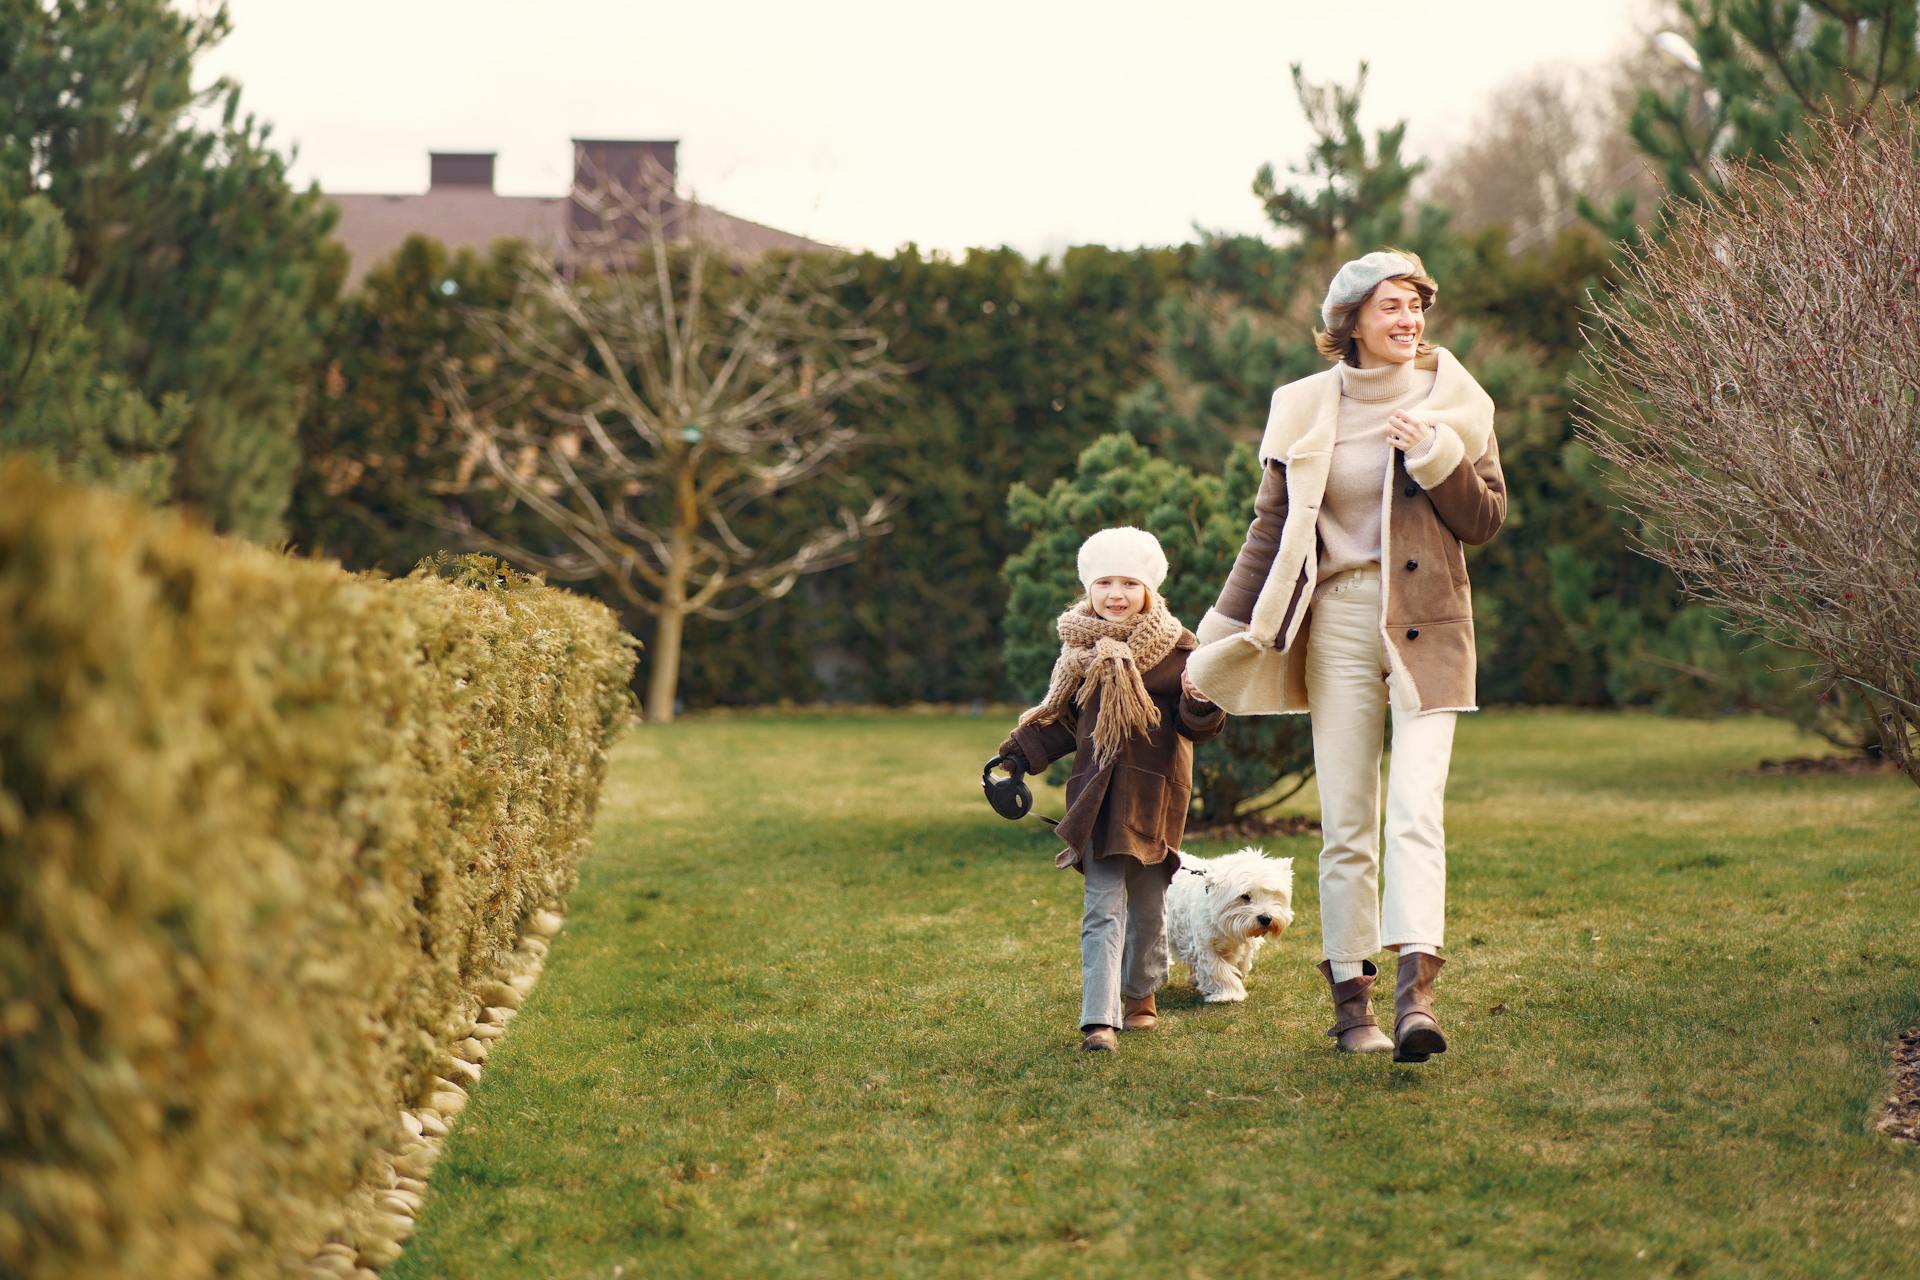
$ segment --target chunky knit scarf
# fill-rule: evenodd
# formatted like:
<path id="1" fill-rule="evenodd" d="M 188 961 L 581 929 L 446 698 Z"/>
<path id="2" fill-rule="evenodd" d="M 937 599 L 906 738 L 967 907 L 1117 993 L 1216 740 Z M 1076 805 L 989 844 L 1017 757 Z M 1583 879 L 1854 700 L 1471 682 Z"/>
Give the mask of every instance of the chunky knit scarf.
<path id="1" fill-rule="evenodd" d="M 1160 713 L 1145 689 L 1142 676 L 1171 653 L 1183 629 L 1156 593 L 1149 611 L 1118 621 L 1104 619 L 1084 600 L 1058 617 L 1057 630 L 1063 643 L 1044 700 L 1020 716 L 1019 725 L 1055 723 L 1066 712 L 1070 701 L 1084 708 L 1097 695 L 1100 701 L 1093 733 L 1097 766 L 1104 767 L 1115 759 L 1128 736 L 1147 733 L 1160 724 Z"/>

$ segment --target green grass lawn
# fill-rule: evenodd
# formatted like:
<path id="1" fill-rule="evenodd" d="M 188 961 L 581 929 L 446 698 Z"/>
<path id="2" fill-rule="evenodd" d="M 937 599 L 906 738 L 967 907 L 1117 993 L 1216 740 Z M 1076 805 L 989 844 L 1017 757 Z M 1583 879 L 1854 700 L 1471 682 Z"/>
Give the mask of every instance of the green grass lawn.
<path id="1" fill-rule="evenodd" d="M 1449 961 L 1436 990 L 1452 1050 L 1422 1066 L 1335 1056 L 1326 1035 L 1312 836 L 1268 842 L 1298 860 L 1295 929 L 1264 952 L 1243 1005 L 1203 1007 L 1177 966 L 1156 1032 L 1127 1034 L 1115 1056 L 1077 1052 L 1079 877 L 1051 867 L 1052 843 L 1037 823 L 1005 824 L 984 805 L 975 779 L 1006 726 L 999 717 L 723 718 L 634 731 L 617 749 L 593 854 L 539 987 L 491 1060 L 434 1176 L 420 1233 L 388 1275 L 396 1279 L 697 1276 L 1912 1276 L 1920 1253 L 1920 1154 L 1874 1134 L 1892 1034 L 1920 1020 L 1920 792 L 1902 777 L 1761 777 L 1756 761 L 1813 747 L 1766 721 L 1707 724 L 1632 716 L 1494 711 L 1461 719 L 1449 798 Z"/>

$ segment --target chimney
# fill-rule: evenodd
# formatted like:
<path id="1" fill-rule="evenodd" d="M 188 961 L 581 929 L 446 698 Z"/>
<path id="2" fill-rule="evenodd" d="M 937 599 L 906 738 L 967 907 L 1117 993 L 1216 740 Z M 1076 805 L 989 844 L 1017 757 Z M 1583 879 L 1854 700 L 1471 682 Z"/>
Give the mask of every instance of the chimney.
<path id="1" fill-rule="evenodd" d="M 470 153 L 430 152 L 430 190 L 463 189 L 491 192 L 493 188 L 495 153 Z"/>
<path id="2" fill-rule="evenodd" d="M 575 138 L 574 143 L 574 200 L 572 208 L 572 224 L 575 234 L 600 230 L 602 219 L 582 205 L 576 194 L 612 188 L 656 215 L 672 208 L 677 176 L 677 140 L 615 140 Z M 621 240 L 643 238 L 637 222 L 621 227 Z"/>

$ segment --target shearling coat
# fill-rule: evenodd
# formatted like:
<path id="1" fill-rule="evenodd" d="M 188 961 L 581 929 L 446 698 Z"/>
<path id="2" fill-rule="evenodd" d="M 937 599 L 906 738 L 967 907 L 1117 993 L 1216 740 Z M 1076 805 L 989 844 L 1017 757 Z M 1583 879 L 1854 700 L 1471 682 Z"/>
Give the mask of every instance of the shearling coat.
<path id="1" fill-rule="evenodd" d="M 1413 463 L 1396 449 L 1383 479 L 1381 628 L 1392 676 L 1418 713 L 1476 710 L 1476 661 L 1471 596 L 1462 545 L 1485 543 L 1506 518 L 1507 496 L 1493 424 L 1494 403 L 1450 352 L 1438 347 L 1416 363 L 1436 373 L 1433 391 L 1407 413 L 1433 427 L 1437 438 Z M 1260 449 L 1263 475 L 1249 532 L 1224 587 L 1197 631 L 1202 646 L 1244 631 L 1283 654 L 1281 688 L 1265 701 L 1284 712 L 1307 712 L 1306 654 L 1311 642 L 1311 603 L 1316 585 L 1319 541 L 1316 525 L 1335 440 L 1342 386 L 1337 366 L 1277 389 Z M 1207 691 L 1205 654 L 1194 668 L 1195 684 Z"/>
<path id="2" fill-rule="evenodd" d="M 1084 859 L 1127 854 L 1148 865 L 1164 864 L 1169 878 L 1178 868 L 1177 852 L 1183 839 L 1190 804 L 1193 744 L 1210 740 L 1221 731 L 1227 716 L 1223 709 L 1194 701 L 1182 692 L 1181 677 L 1197 639 L 1183 628 L 1172 652 L 1141 676 L 1144 687 L 1160 713 L 1160 724 L 1147 735 L 1131 734 L 1117 757 L 1105 767 L 1097 767 L 1092 729 L 1101 704 L 1098 694 L 1083 708 L 1071 708 L 1058 722 L 1017 727 L 999 749 L 999 755 L 1018 754 L 1035 774 L 1071 752 L 1077 756 L 1066 790 L 1067 811 L 1055 831 L 1067 847 L 1059 861 L 1084 871 Z"/>

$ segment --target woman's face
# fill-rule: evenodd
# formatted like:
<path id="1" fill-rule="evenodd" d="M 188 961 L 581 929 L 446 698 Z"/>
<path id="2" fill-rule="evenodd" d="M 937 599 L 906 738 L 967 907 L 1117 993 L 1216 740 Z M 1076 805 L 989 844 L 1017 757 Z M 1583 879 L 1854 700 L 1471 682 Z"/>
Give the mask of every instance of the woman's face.
<path id="1" fill-rule="evenodd" d="M 1388 280 L 1380 283 L 1362 306 L 1354 330 L 1360 367 L 1372 368 L 1409 362 L 1415 358 L 1424 329 L 1424 311 L 1419 292 L 1401 280 Z"/>
<path id="2" fill-rule="evenodd" d="M 1116 621 L 1143 613 L 1146 607 L 1147 586 L 1142 582 L 1131 577 L 1100 577 L 1089 586 L 1089 595 L 1093 608 L 1100 617 Z"/>

